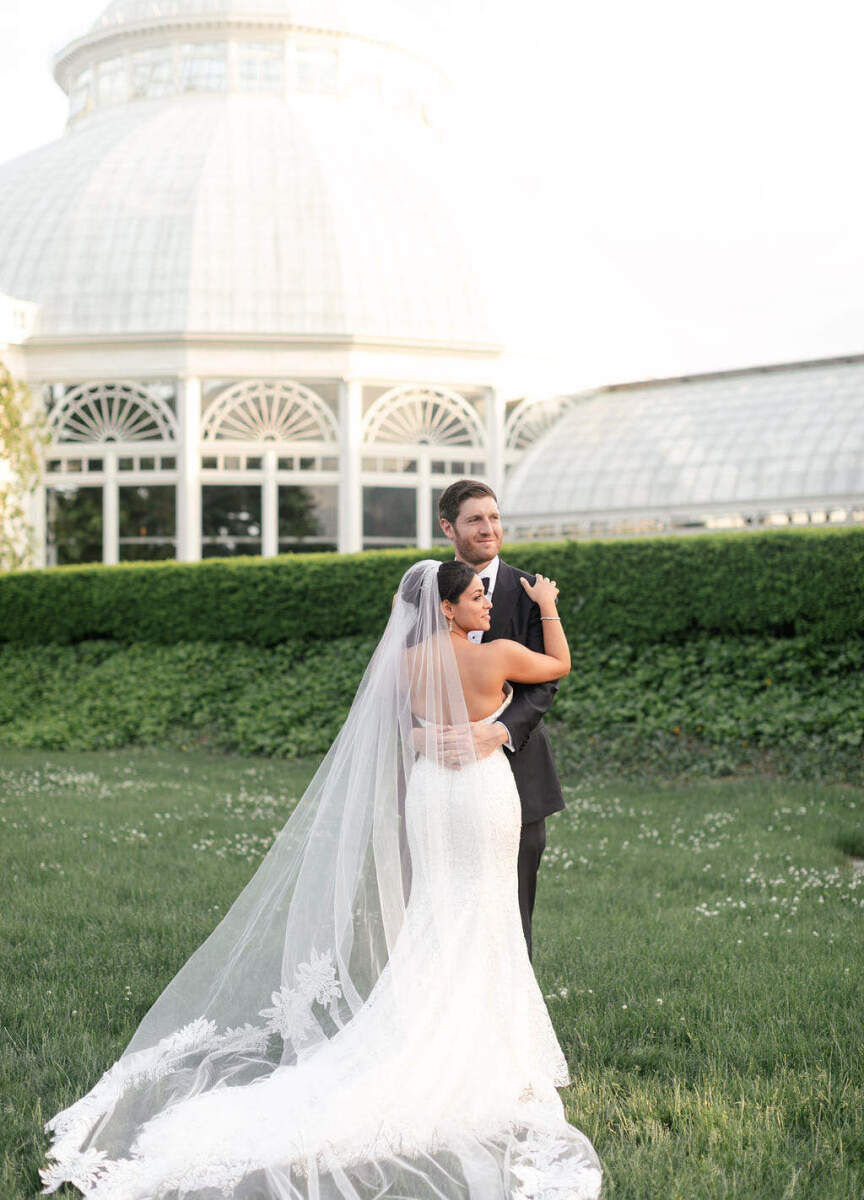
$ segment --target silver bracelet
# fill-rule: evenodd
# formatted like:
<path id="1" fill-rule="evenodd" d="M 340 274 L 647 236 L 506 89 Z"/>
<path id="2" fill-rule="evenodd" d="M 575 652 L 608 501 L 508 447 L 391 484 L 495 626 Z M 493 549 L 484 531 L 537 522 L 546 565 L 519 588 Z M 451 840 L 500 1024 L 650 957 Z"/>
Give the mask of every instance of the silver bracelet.
<path id="1" fill-rule="evenodd" d="M 541 616 L 540 620 L 547 620 L 560 621 L 563 619 L 559 616 Z"/>

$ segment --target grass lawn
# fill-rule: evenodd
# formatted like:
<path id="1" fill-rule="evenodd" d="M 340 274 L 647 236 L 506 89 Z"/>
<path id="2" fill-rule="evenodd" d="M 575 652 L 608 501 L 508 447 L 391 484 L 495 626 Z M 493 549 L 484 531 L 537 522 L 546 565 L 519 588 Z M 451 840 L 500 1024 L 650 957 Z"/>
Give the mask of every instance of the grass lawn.
<path id="1" fill-rule="evenodd" d="M 536 968 L 575 1081 L 565 1094 L 570 1119 L 592 1138 L 606 1169 L 606 1196 L 634 1200 L 859 1200 L 864 1194 L 864 991 L 864 878 L 853 859 L 864 856 L 864 790 L 847 786 L 742 778 L 681 783 L 610 783 L 568 787 L 569 810 L 551 819 L 536 919 Z M 0 939 L 0 1104 L 0 1199 L 18 1200 L 38 1194 L 44 1120 L 87 1090 L 117 1057 L 156 995 L 230 905 L 308 780 L 312 765 L 208 755 L 198 751 L 117 750 L 98 752 L 5 752 L 0 759 L 0 869 L 4 885 Z"/>

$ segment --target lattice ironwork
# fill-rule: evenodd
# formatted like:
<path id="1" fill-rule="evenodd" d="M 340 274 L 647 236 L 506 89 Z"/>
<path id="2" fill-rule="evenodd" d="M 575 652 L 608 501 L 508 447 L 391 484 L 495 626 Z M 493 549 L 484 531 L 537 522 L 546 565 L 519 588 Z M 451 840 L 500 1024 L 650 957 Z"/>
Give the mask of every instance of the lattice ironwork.
<path id="1" fill-rule="evenodd" d="M 573 401 L 567 397 L 557 397 L 538 399 L 529 397 L 518 402 L 508 417 L 505 427 L 505 445 L 508 450 L 524 450 L 534 443 L 553 425 Z"/>
<path id="2" fill-rule="evenodd" d="M 219 395 L 206 412 L 202 427 L 202 440 L 217 441 L 338 442 L 338 426 L 331 410 L 321 397 L 299 383 L 258 379 L 234 385 Z"/>
<path id="3" fill-rule="evenodd" d="M 56 443 L 75 442 L 95 443 L 149 441 L 175 441 L 177 437 L 177 418 L 164 400 L 147 389 L 146 385 L 130 382 L 119 381 L 85 383 L 67 391 L 51 413 L 50 421 L 53 438 Z"/>
<path id="4" fill-rule="evenodd" d="M 393 443 L 417 445 L 483 447 L 486 441 L 484 428 L 478 414 L 465 398 L 457 393 L 444 388 L 404 385 L 387 391 L 373 403 L 364 420 L 364 443 Z"/>

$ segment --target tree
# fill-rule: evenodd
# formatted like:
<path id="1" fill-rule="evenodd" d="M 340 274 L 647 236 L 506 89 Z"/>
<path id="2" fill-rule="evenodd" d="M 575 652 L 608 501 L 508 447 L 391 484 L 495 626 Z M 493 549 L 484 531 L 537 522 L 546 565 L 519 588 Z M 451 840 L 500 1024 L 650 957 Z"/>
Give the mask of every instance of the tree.
<path id="1" fill-rule="evenodd" d="M 45 415 L 35 403 L 28 387 L 14 379 L 4 364 L 0 361 L 0 570 L 13 570 L 32 566 L 35 547 L 33 530 L 29 519 L 28 502 L 40 480 L 42 468 L 41 449 L 50 439 Z"/>
<path id="2" fill-rule="evenodd" d="M 300 486 L 280 487 L 279 494 L 279 538 L 295 539 L 301 542 L 306 538 L 321 533 L 321 524 L 316 514 L 317 503 L 314 494 L 307 488 Z"/>

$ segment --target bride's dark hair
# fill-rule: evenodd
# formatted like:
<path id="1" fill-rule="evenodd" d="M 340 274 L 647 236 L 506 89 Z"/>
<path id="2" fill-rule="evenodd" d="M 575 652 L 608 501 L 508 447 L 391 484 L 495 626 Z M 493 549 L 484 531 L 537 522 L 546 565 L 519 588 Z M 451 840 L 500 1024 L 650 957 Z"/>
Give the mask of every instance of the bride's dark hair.
<path id="1" fill-rule="evenodd" d="M 448 601 L 455 604 L 459 598 L 470 585 L 477 573 L 469 564 L 456 560 L 441 562 L 437 575 L 437 581 L 440 599 Z"/>

